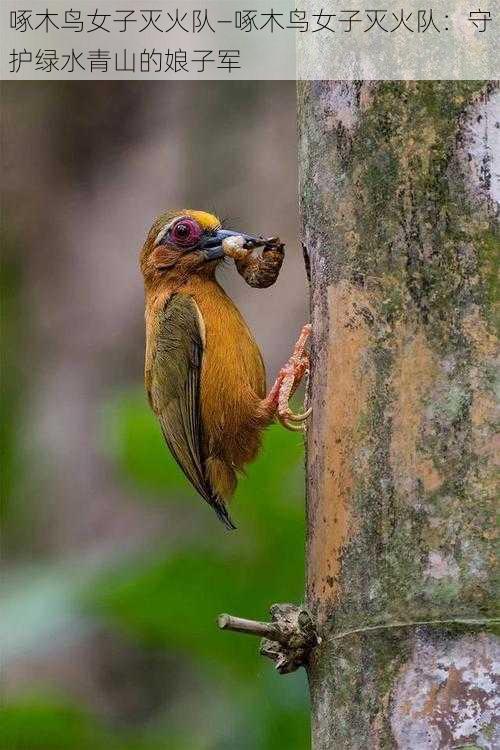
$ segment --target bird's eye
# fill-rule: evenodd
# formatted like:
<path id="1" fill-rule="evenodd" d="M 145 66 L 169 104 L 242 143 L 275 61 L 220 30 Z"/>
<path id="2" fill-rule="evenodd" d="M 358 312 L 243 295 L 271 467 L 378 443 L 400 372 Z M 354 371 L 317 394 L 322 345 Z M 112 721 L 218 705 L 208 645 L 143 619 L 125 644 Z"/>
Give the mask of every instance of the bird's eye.
<path id="1" fill-rule="evenodd" d="M 202 232 L 201 228 L 195 220 L 188 218 L 181 218 L 170 228 L 170 238 L 174 243 L 183 247 L 194 247 L 199 242 Z"/>
<path id="2" fill-rule="evenodd" d="M 179 237 L 186 237 L 189 233 L 189 227 L 187 224 L 183 223 L 179 223 L 176 228 L 176 235 Z"/>

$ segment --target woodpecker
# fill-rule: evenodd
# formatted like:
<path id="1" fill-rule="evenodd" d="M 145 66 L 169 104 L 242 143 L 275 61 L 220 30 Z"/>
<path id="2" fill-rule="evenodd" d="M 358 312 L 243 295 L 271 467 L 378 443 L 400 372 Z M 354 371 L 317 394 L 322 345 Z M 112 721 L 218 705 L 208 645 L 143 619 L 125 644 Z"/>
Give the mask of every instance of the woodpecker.
<path id="1" fill-rule="evenodd" d="M 284 256 L 284 246 L 277 237 L 267 239 L 224 228 L 217 217 L 202 210 L 165 211 L 153 223 L 140 254 L 140 267 L 144 278 L 146 339 L 145 360 L 145 386 L 150 406 L 158 419 L 165 440 L 175 460 L 199 494 L 210 504 L 227 528 L 235 528 L 228 512 L 228 503 L 237 485 L 237 474 L 258 454 L 263 430 L 275 420 L 292 430 L 302 430 L 311 409 L 295 415 L 288 405 L 289 398 L 310 368 L 306 345 L 312 327 L 308 324 L 303 327 L 290 359 L 280 371 L 270 391 L 266 396 L 266 377 L 262 356 L 251 332 L 238 309 L 216 280 L 216 268 L 226 258 L 233 258 L 240 273 L 252 287 L 270 286 L 277 278 Z"/>

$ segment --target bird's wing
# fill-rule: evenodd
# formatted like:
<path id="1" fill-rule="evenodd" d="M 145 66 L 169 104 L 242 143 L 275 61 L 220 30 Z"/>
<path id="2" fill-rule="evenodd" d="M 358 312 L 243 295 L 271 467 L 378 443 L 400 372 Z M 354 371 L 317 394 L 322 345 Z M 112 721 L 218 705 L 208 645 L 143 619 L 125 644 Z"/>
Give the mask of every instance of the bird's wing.
<path id="1" fill-rule="evenodd" d="M 201 316 L 195 302 L 191 296 L 178 293 L 170 297 L 159 316 L 156 349 L 151 376 L 151 400 L 166 441 L 179 466 L 199 493 L 215 510 L 217 514 L 226 525 L 232 527 L 232 523 L 227 513 L 224 501 L 215 494 L 206 478 L 203 465 L 202 450 L 202 429 L 199 398 L 201 369 L 204 345 L 201 327 Z"/>

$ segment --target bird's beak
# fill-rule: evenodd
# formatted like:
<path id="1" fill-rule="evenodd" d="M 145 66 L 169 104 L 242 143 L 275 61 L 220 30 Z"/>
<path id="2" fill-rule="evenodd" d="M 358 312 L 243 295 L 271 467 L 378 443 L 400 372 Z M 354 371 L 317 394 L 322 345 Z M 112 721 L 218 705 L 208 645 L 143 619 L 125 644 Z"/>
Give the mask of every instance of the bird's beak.
<path id="1" fill-rule="evenodd" d="M 232 237 L 241 236 L 244 241 L 243 248 L 250 249 L 265 245 L 267 241 L 260 237 L 256 237 L 237 231 L 220 229 L 206 238 L 201 242 L 200 247 L 207 261 L 218 259 L 224 257 L 224 252 L 222 244 L 225 239 Z"/>

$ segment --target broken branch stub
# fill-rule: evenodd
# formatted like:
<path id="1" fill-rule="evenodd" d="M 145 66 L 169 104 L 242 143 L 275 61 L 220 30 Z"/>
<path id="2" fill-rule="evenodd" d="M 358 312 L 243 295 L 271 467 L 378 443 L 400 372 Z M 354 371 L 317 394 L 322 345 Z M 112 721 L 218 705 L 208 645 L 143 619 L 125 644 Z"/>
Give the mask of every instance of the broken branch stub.
<path id="1" fill-rule="evenodd" d="M 218 623 L 220 628 L 263 637 L 260 646 L 260 654 L 273 660 L 278 671 L 283 674 L 292 672 L 306 664 L 311 650 L 319 644 L 320 640 L 315 631 L 310 615 L 304 608 L 289 604 L 275 604 L 270 608 L 271 622 L 267 623 L 240 618 L 225 614 L 219 616 Z"/>

